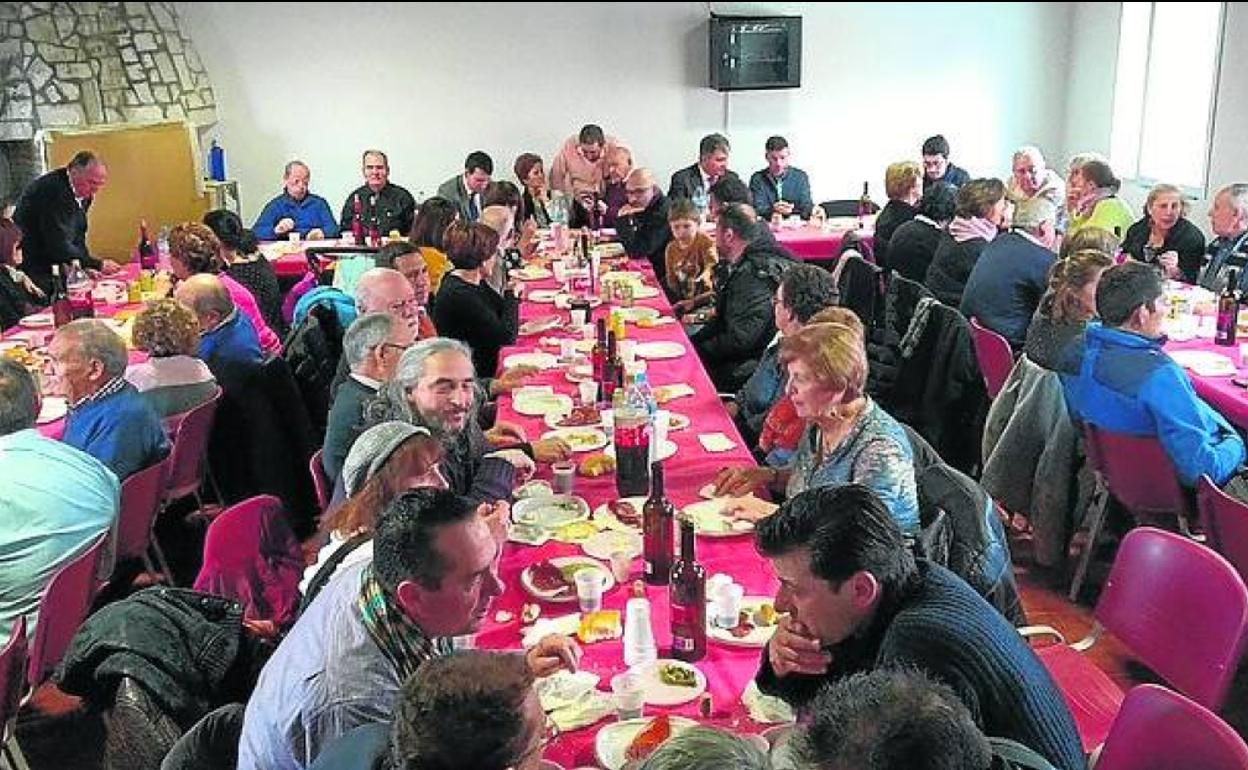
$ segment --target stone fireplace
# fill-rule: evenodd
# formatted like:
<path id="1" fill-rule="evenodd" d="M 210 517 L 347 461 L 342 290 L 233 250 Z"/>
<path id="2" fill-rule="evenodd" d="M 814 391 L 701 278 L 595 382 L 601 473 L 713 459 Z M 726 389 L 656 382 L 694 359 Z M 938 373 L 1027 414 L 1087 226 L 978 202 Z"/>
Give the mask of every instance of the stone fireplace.
<path id="1" fill-rule="evenodd" d="M 183 119 L 202 129 L 217 122 L 215 98 L 209 79 L 189 37 L 183 32 L 172 2 L 0 2 L 0 198 L 14 194 L 44 170 L 38 142 L 40 130 L 139 123 Z"/>

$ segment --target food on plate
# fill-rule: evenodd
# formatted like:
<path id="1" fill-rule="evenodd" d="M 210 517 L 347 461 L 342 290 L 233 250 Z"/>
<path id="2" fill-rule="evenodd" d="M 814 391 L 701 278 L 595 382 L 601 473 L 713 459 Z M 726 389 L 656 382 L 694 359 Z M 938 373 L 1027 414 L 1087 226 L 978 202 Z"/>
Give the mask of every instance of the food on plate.
<path id="1" fill-rule="evenodd" d="M 692 388 L 686 384 L 680 383 L 676 384 L 664 385 L 653 388 L 652 392 L 655 399 L 658 404 L 662 404 L 680 397 L 693 394 L 694 392 Z"/>
<path id="2" fill-rule="evenodd" d="M 39 354 L 22 345 L 18 345 L 4 350 L 3 355 L 12 360 L 29 369 L 42 367 L 45 359 Z"/>
<path id="3" fill-rule="evenodd" d="M 626 500 L 620 499 L 609 503 L 608 507 L 611 513 L 622 523 L 629 526 L 640 527 L 642 523 L 642 512 L 632 503 Z"/>
<path id="4" fill-rule="evenodd" d="M 779 616 L 772 604 L 765 603 L 752 610 L 746 608 L 740 611 L 737 624 L 727 631 L 735 638 L 744 638 L 748 636 L 757 628 L 768 628 L 776 625 Z"/>
<path id="5" fill-rule="evenodd" d="M 665 714 L 661 714 L 653 719 L 647 726 L 640 731 L 626 749 L 625 756 L 629 762 L 637 762 L 645 759 L 667 740 L 671 737 L 672 732 L 669 716 Z"/>
<path id="6" fill-rule="evenodd" d="M 606 440 L 605 434 L 601 431 L 593 428 L 578 428 L 576 429 L 563 429 L 556 437 L 564 441 L 572 451 L 587 451 L 602 447 Z"/>
<path id="7" fill-rule="evenodd" d="M 583 476 L 591 478 L 596 478 L 615 471 L 615 463 L 614 459 L 604 454 L 598 453 L 589 456 L 583 459 L 579 466 L 579 473 Z"/>
<path id="8" fill-rule="evenodd" d="M 659 316 L 651 318 L 641 318 L 636 321 L 636 325 L 640 328 L 653 328 L 672 323 L 674 323 L 674 319 L 668 317 Z"/>
<path id="9" fill-rule="evenodd" d="M 499 610 L 494 617 L 495 623 L 504 624 L 511 622 L 515 617 L 514 613 L 504 610 Z"/>
<path id="10" fill-rule="evenodd" d="M 519 523 L 541 525 L 548 527 L 560 526 L 563 524 L 580 518 L 583 512 L 583 502 L 579 498 L 561 499 L 557 497 L 538 498 L 531 507 L 516 505 L 515 518 Z"/>
<path id="11" fill-rule="evenodd" d="M 556 428 L 595 426 L 601 422 L 601 413 L 595 405 L 575 406 L 571 412 L 557 421 Z"/>
<path id="12" fill-rule="evenodd" d="M 778 614 L 773 604 L 765 603 L 760 606 L 753 616 L 753 621 L 757 626 L 764 627 L 768 627 L 776 625 L 778 618 Z"/>
<path id="13" fill-rule="evenodd" d="M 571 574 L 566 573 L 564 569 L 554 565 L 550 561 L 544 560 L 532 565 L 529 569 L 529 578 L 534 588 L 542 592 L 560 596 L 569 594 L 575 590 L 573 579 L 574 570 Z"/>
<path id="14" fill-rule="evenodd" d="M 581 542 L 591 537 L 598 532 L 598 528 L 594 523 L 587 521 L 574 521 L 558 528 L 554 534 L 556 539 L 564 542 L 577 543 Z"/>
<path id="15" fill-rule="evenodd" d="M 682 687 L 697 687 L 697 676 L 692 668 L 676 664 L 668 663 L 660 666 L 658 673 L 660 681 L 666 685 Z"/>
<path id="16" fill-rule="evenodd" d="M 521 623 L 527 625 L 534 623 L 541 614 L 541 606 L 535 603 L 524 604 L 521 611 Z"/>
<path id="17" fill-rule="evenodd" d="M 622 634 L 621 614 L 619 610 L 599 610 L 582 614 L 577 636 L 580 641 L 587 644 L 595 642 L 620 638 Z"/>

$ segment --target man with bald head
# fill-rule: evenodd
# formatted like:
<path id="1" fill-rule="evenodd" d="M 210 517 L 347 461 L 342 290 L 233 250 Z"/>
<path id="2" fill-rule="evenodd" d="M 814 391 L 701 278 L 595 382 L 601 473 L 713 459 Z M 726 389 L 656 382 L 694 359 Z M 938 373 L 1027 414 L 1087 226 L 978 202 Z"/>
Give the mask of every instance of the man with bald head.
<path id="1" fill-rule="evenodd" d="M 327 200 L 310 192 L 310 168 L 301 160 L 292 160 L 286 165 L 283 178 L 283 193 L 274 198 L 266 205 L 252 228 L 256 237 L 265 240 L 285 238 L 292 232 L 311 240 L 338 237 L 339 229 Z"/>
<path id="2" fill-rule="evenodd" d="M 644 168 L 637 168 L 630 173 L 625 181 L 625 193 L 628 201 L 619 209 L 616 227 L 619 239 L 630 258 L 644 258 L 649 260 L 658 279 L 662 282 L 665 271 L 664 254 L 672 233 L 667 220 L 668 210 L 668 200 L 656 185 L 651 170 Z"/>
<path id="3" fill-rule="evenodd" d="M 421 300 L 417 297 L 411 283 L 395 269 L 374 267 L 363 273 L 357 281 L 354 293 L 356 308 L 360 315 L 371 313 L 385 313 L 410 327 L 418 339 L 436 336 L 433 325 Z"/>
<path id="4" fill-rule="evenodd" d="M 237 309 L 219 277 L 202 272 L 179 282 L 174 294 L 176 300 L 190 309 L 198 319 L 201 329 L 201 336 L 198 355 L 208 366 L 218 381 L 228 390 L 228 382 L 238 380 L 230 375 L 241 369 L 248 370 L 264 361 L 257 334 L 249 319 Z"/>

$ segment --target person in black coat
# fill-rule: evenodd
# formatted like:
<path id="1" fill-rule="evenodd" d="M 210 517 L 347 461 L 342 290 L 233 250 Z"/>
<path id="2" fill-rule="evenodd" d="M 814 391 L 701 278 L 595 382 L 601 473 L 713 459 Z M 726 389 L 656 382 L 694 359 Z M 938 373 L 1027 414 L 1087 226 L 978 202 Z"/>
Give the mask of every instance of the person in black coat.
<path id="1" fill-rule="evenodd" d="M 888 266 L 910 280 L 922 283 L 933 258 L 941 236 L 954 214 L 956 206 L 956 189 L 950 185 L 942 183 L 928 187 L 920 200 L 915 218 L 899 225 L 888 242 L 887 253 Z M 877 251 L 881 243 L 877 223 L 876 243 Z"/>
<path id="2" fill-rule="evenodd" d="M 722 208 L 717 219 L 716 242 L 719 258 L 714 277 L 715 305 L 713 317 L 699 318 L 706 323 L 690 338 L 719 392 L 734 392 L 742 386 L 776 333 L 772 300 L 784 274 L 798 262 L 789 252 L 772 241 L 757 237 L 756 216 L 748 205 L 734 204 Z"/>
<path id="3" fill-rule="evenodd" d="M 497 372 L 499 349 L 516 341 L 519 325 L 519 301 L 513 284 L 508 282 L 501 296 L 488 285 L 487 279 L 493 272 L 499 244 L 499 234 L 485 224 L 458 221 L 449 226 L 444 236 L 444 247 L 454 269 L 443 277 L 435 304 L 434 323 L 440 335 L 462 341 L 472 349 L 475 371 L 482 376 L 490 376 Z"/>
<path id="4" fill-rule="evenodd" d="M 674 199 L 682 197 L 694 201 L 701 211 L 706 211 L 708 191 L 713 184 L 726 176 L 739 179 L 735 173 L 728 169 L 730 146 L 726 137 L 716 133 L 703 137 L 699 145 L 699 162 L 674 173 L 671 178 L 667 197 Z"/>
<path id="5" fill-rule="evenodd" d="M 874 227 L 875 263 L 885 270 L 891 269 L 888 259 L 888 246 L 891 238 L 898 227 L 914 218 L 918 213 L 917 205 L 922 195 L 922 167 L 914 161 L 905 161 L 891 164 L 887 167 L 885 177 L 885 190 L 889 200 L 877 216 Z"/>
<path id="6" fill-rule="evenodd" d="M 631 171 L 625 182 L 627 201 L 619 210 L 616 222 L 617 234 L 629 258 L 644 258 L 649 261 L 661 284 L 665 275 L 665 250 L 672 236 L 668 220 L 668 200 L 656 186 L 651 172 L 643 167 Z"/>
<path id="7" fill-rule="evenodd" d="M 90 255 L 86 242 L 88 223 L 87 214 L 95 196 L 107 183 L 107 168 L 95 154 L 89 151 L 82 151 L 73 156 L 68 165 L 45 174 L 30 184 L 20 198 L 13 219 L 22 230 L 26 272 L 38 287 L 50 296 L 52 287 L 51 270 L 53 264 L 66 265 L 77 259 L 83 268 L 114 274 L 120 271 L 120 265 L 110 260 L 102 260 Z"/>
<path id="8" fill-rule="evenodd" d="M 1196 283 L 1204 263 L 1206 243 L 1203 233 L 1186 218 L 1187 206 L 1178 187 L 1168 184 L 1158 184 L 1150 190 L 1145 203 L 1145 216 L 1128 228 L 1122 243 L 1122 251 L 1138 261 L 1159 265 L 1167 278 L 1178 279 L 1192 284 Z"/>
<path id="9" fill-rule="evenodd" d="M 938 182 L 943 182 L 958 187 L 970 181 L 971 177 L 967 171 L 949 162 L 950 147 L 946 138 L 939 134 L 928 138 L 924 142 L 921 149 L 924 171 L 924 190 Z"/>
<path id="10" fill-rule="evenodd" d="M 923 282 L 938 300 L 954 308 L 959 306 L 969 276 L 982 251 L 997 234 L 1003 223 L 1006 203 L 1004 183 L 997 179 L 975 179 L 959 188 L 957 198 L 957 210 L 946 234 L 942 237 Z"/>

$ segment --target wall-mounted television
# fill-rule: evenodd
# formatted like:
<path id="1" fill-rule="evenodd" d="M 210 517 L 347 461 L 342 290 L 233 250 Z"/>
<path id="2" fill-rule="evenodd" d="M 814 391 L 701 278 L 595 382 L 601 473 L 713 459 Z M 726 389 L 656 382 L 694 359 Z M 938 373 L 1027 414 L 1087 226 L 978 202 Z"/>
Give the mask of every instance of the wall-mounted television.
<path id="1" fill-rule="evenodd" d="M 709 22 L 710 87 L 720 91 L 796 88 L 801 85 L 801 16 L 744 17 L 712 15 Z"/>

